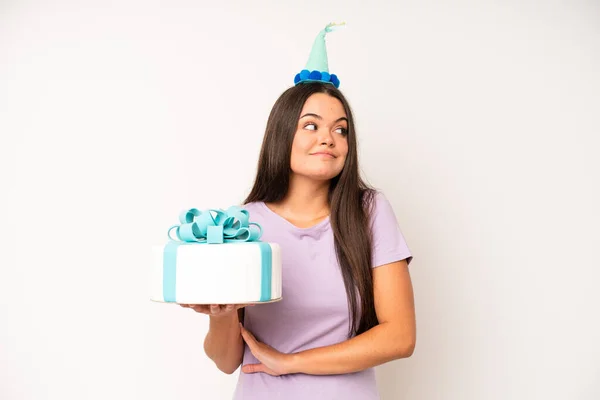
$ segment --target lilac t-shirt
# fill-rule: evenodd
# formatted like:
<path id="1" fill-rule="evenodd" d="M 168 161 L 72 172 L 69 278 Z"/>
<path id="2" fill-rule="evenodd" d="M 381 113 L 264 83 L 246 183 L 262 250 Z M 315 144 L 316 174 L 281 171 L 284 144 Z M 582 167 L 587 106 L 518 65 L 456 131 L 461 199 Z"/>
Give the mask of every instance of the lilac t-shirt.
<path id="1" fill-rule="evenodd" d="M 333 234 L 328 218 L 309 228 L 298 228 L 271 210 L 262 201 L 243 206 L 249 211 L 251 221 L 259 223 L 263 228 L 262 241 L 279 243 L 282 254 L 282 301 L 245 308 L 244 325 L 257 339 L 284 353 L 291 353 L 334 344 L 345 341 L 349 325 L 349 310 L 344 283 L 335 252 Z M 366 400 L 379 399 L 374 368 L 355 373 L 338 375 L 290 374 L 276 377 L 263 373 L 240 373 L 233 400 L 336 400 Z M 401 232 L 391 205 L 382 193 L 378 191 L 374 200 L 374 214 L 371 218 L 373 233 L 373 267 L 404 259 L 410 263 L 412 256 Z M 259 363 L 246 345 L 242 364 Z"/>

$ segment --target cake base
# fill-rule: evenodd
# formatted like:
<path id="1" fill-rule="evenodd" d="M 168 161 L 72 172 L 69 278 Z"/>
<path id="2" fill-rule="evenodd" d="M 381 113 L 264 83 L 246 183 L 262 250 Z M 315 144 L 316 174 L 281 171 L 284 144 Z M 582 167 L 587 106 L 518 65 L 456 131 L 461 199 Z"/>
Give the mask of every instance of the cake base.
<path id="1" fill-rule="evenodd" d="M 260 301 L 246 302 L 242 304 L 264 304 L 273 303 L 281 301 L 284 297 L 278 297 L 280 298 L 273 299 L 266 301 Z M 183 304 L 202 305 L 209 305 L 211 304 L 203 303 L 183 303 L 169 302 L 150 299 L 152 301 L 157 303 L 170 304 L 175 304 L 179 305 Z M 219 303 L 224 305 L 231 304 L 240 304 L 238 303 Z"/>
<path id="2" fill-rule="evenodd" d="M 156 302 L 170 302 L 180 304 L 258 304 L 277 301 L 282 297 L 281 254 L 279 245 L 275 243 L 249 242 L 213 244 L 170 242 L 165 245 L 153 246 L 153 259 L 149 281 L 150 299 Z"/>

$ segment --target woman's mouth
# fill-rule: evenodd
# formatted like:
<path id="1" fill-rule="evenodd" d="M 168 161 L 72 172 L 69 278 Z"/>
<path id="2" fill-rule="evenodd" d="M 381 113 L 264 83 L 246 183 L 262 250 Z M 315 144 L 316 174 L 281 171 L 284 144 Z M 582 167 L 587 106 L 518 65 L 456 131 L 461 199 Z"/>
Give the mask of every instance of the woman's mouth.
<path id="1" fill-rule="evenodd" d="M 326 158 L 336 158 L 332 154 L 324 152 L 317 152 L 312 154 L 312 155 L 319 156 Z"/>

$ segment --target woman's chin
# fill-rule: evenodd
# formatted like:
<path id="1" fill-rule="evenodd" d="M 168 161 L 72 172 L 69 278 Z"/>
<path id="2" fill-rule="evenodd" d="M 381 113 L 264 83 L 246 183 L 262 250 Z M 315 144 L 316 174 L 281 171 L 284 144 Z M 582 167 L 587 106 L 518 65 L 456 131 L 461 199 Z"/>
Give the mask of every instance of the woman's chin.
<path id="1" fill-rule="evenodd" d="M 328 181 L 334 178 L 338 175 L 339 175 L 339 172 L 333 171 L 312 171 L 308 172 L 302 173 L 297 174 L 300 175 L 306 178 L 317 181 Z"/>

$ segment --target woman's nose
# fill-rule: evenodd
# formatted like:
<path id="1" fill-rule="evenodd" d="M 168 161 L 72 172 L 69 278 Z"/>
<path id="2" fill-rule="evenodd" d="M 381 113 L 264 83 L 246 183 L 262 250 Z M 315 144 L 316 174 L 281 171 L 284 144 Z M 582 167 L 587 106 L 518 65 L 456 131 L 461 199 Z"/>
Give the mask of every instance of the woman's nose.
<path id="1" fill-rule="evenodd" d="M 334 143 L 333 138 L 330 132 L 326 131 L 324 131 L 321 135 L 319 139 L 320 139 L 320 144 L 322 145 L 326 145 L 330 147 L 334 145 Z"/>

